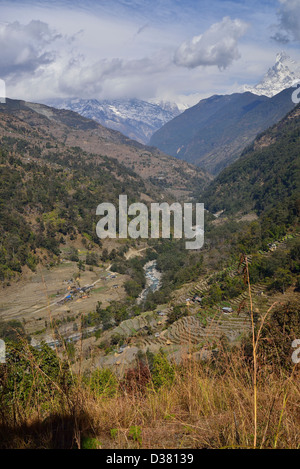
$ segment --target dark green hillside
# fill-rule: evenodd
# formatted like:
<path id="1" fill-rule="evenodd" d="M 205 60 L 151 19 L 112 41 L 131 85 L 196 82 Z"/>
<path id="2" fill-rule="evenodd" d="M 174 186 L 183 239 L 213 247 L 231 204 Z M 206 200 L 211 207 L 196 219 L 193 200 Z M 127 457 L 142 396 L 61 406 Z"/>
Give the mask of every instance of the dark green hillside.
<path id="1" fill-rule="evenodd" d="M 225 214 L 233 214 L 238 212 L 247 213 L 254 210 L 258 215 L 272 209 L 288 212 L 299 209 L 300 191 L 300 106 L 298 106 L 279 123 L 258 137 L 254 143 L 244 151 L 240 159 L 220 174 L 204 193 L 203 198 L 207 208 L 214 213 L 225 209 Z"/>
<path id="2" fill-rule="evenodd" d="M 283 118 L 295 106 L 291 98 L 292 90 L 288 89 L 271 98 L 264 96 L 258 96 L 248 92 L 246 93 L 221 96 L 217 95 L 201 101 L 196 105 L 166 124 L 152 136 L 150 143 L 171 155 L 203 168 L 213 174 L 217 174 L 236 159 L 244 148 L 260 133 Z"/>

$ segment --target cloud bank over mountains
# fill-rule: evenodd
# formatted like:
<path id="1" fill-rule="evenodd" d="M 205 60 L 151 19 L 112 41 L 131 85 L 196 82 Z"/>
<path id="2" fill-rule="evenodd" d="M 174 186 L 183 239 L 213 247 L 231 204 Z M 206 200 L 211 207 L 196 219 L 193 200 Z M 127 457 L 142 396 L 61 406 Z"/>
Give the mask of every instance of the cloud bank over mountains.
<path id="1" fill-rule="evenodd" d="M 101 58 L 97 60 L 81 53 L 76 50 L 76 45 L 80 40 L 80 35 L 68 36 L 54 30 L 45 22 L 34 20 L 27 24 L 21 24 L 17 21 L 0 26 L 0 49 L 6 52 L 0 56 L 0 64 L 2 76 L 12 82 L 26 80 L 32 87 L 37 77 L 40 84 L 44 83 L 44 90 L 49 89 L 50 81 L 55 95 L 76 96 L 108 96 L 113 87 L 115 97 L 130 96 L 141 97 L 156 93 L 156 87 L 160 80 L 161 75 L 172 74 L 177 67 L 195 68 L 201 66 L 215 66 L 221 69 L 227 67 L 235 60 L 241 58 L 238 49 L 238 40 L 247 30 L 245 23 L 228 17 L 213 25 L 201 35 L 183 43 L 175 52 L 167 49 L 162 49 L 153 55 L 140 58 Z M 142 35 L 149 25 L 144 25 L 137 31 L 136 36 Z"/>
<path id="2" fill-rule="evenodd" d="M 200 66 L 216 66 L 220 69 L 225 69 L 235 60 L 240 59 L 240 54 L 238 48 L 239 39 L 245 34 L 248 27 L 246 23 L 238 19 L 233 20 L 229 17 L 225 17 L 221 22 L 212 25 L 207 31 L 200 35 L 195 37 L 190 41 L 184 42 L 177 50 L 175 54 L 174 60 L 177 65 L 193 68 Z"/>
<path id="3" fill-rule="evenodd" d="M 147 0 L 111 0 L 79 2 L 61 1 L 57 2 L 26 0 L 21 3 L 17 0 L 9 2 L 4 0 L 1 7 L 0 38 L 0 76 L 6 83 L 8 96 L 33 100 L 73 97 L 103 99 L 137 98 L 146 100 L 155 99 L 174 101 L 179 105 L 192 105 L 201 99 L 217 92 L 222 94 L 234 92 L 244 83 L 254 84 L 260 81 L 267 67 L 273 65 L 278 48 L 278 41 L 287 43 L 291 47 L 300 40 L 300 0 L 279 0 L 272 5 L 268 0 L 253 0 L 252 7 L 243 0 L 210 0 L 181 2 L 174 0 L 151 2 Z"/>

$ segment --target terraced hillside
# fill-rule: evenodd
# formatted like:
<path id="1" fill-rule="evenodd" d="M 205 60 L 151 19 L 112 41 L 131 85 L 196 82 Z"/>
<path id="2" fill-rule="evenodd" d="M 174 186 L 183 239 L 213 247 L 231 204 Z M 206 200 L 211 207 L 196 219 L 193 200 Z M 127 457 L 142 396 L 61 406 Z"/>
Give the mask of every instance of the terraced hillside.
<path id="1" fill-rule="evenodd" d="M 227 337 L 230 342 L 233 342 L 243 334 L 249 332 L 251 323 L 249 316 L 243 315 L 239 317 L 228 317 L 221 314 L 214 318 L 209 318 L 205 319 L 205 325 L 201 319 L 193 316 L 184 317 L 170 326 L 165 336 L 172 344 L 196 344 L 202 346 L 209 345 L 223 336 Z"/>
<path id="2" fill-rule="evenodd" d="M 238 267 L 235 263 L 221 271 L 214 272 L 201 279 L 199 282 L 195 282 L 192 286 L 188 286 L 188 288 L 184 288 L 180 295 L 174 293 L 173 304 L 179 305 L 186 304 L 187 300 L 191 298 L 195 295 L 202 296 L 208 291 L 216 275 L 223 273 L 227 273 L 229 277 L 233 278 L 241 274 L 241 273 L 245 267 L 246 262 L 243 260 Z M 275 250 L 284 250 L 287 246 L 287 240 L 300 238 L 300 232 L 295 232 L 295 233 L 287 235 L 277 242 L 276 241 L 268 251 L 259 251 L 259 254 L 264 257 L 270 257 Z M 265 283 L 259 283 L 261 284 L 251 285 L 251 293 L 259 295 L 265 290 Z M 243 294 L 233 300 L 230 300 L 231 304 L 235 306 L 240 304 L 244 300 L 248 299 L 247 289 Z M 249 255 L 247 258 L 248 265 L 251 265 L 253 256 Z"/>

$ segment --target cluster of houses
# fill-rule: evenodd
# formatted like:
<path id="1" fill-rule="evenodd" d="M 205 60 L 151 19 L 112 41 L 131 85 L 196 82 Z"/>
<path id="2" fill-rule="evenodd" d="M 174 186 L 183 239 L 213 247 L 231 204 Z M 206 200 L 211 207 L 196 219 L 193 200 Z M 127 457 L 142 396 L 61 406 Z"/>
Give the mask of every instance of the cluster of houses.
<path id="1" fill-rule="evenodd" d="M 203 299 L 199 296 L 197 295 L 195 295 L 191 298 L 187 298 L 186 301 L 186 305 L 189 306 L 192 304 L 201 304 Z M 233 313 L 233 309 L 230 307 L 222 307 L 222 312 L 225 314 L 231 314 Z"/>
<path id="2" fill-rule="evenodd" d="M 186 304 L 188 307 L 191 303 L 195 304 L 196 303 L 201 304 L 203 299 L 199 296 L 197 295 L 195 295 L 191 298 L 187 298 L 186 300 Z"/>
<path id="3" fill-rule="evenodd" d="M 73 285 L 67 289 L 69 289 L 69 290 L 68 294 L 57 303 L 59 304 L 63 304 L 74 299 L 74 297 L 78 297 L 83 299 L 88 297 L 88 296 L 94 285 L 89 285 L 82 287 L 78 287 Z"/>
<path id="4" fill-rule="evenodd" d="M 114 279 L 117 278 L 117 274 L 108 274 L 105 278 L 104 276 L 104 280 Z"/>

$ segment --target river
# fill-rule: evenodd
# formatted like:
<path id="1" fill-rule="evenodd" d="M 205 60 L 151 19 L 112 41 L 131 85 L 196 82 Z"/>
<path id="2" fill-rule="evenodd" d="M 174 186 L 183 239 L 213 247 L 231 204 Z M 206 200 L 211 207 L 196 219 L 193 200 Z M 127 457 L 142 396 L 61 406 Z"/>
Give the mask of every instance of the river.
<path id="1" fill-rule="evenodd" d="M 146 284 L 145 288 L 141 293 L 137 300 L 138 304 L 142 303 L 150 292 L 154 292 L 159 290 L 161 286 L 161 274 L 157 269 L 157 264 L 156 260 L 154 260 L 146 263 L 144 267 L 145 274 L 146 280 Z"/>

